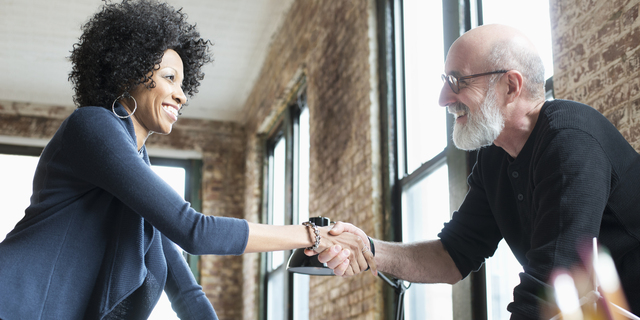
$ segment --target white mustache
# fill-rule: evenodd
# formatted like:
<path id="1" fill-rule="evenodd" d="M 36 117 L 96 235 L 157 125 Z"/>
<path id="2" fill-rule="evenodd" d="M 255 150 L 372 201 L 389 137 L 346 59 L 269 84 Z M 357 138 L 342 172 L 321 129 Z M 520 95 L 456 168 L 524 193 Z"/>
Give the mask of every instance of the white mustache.
<path id="1" fill-rule="evenodd" d="M 459 102 L 448 106 L 447 108 L 449 113 L 452 114 L 456 114 L 460 112 L 461 111 L 468 114 L 469 112 L 469 107 L 464 104 Z"/>

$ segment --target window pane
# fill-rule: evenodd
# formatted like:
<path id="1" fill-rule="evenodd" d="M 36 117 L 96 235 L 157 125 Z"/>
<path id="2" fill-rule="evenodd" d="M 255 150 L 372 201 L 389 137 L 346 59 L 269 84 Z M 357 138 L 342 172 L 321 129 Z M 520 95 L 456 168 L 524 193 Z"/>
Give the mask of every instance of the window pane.
<path id="1" fill-rule="evenodd" d="M 273 272 L 269 274 L 268 286 L 267 305 L 267 320 L 279 320 L 284 319 L 284 300 L 283 302 L 284 294 L 284 274 L 285 268 L 281 268 L 278 272 Z"/>
<path id="2" fill-rule="evenodd" d="M 495 254 L 486 261 L 487 281 L 488 319 L 507 319 L 512 315 L 506 309 L 508 304 L 513 301 L 513 290 L 520 282 L 519 273 L 524 272 L 522 267 L 512 253 L 505 241 L 501 241 Z"/>
<path id="3" fill-rule="evenodd" d="M 545 66 L 545 78 L 553 77 L 553 68 L 552 45 L 549 15 L 549 2 L 545 0 L 520 0 L 516 1 L 510 0 L 483 0 L 483 24 L 498 23 L 508 25 L 516 28 L 523 32 L 534 44 L 537 48 Z M 501 240 L 495 255 L 486 261 L 487 292 L 488 314 L 489 319 L 508 319 L 511 315 L 506 309 L 507 305 L 513 300 L 513 288 L 520 283 L 518 274 L 524 270 L 515 258 L 507 244 Z"/>
<path id="4" fill-rule="evenodd" d="M 275 144 L 272 163 L 273 163 L 273 199 L 271 199 L 273 204 L 272 209 L 272 217 L 271 224 L 276 225 L 285 225 L 285 177 L 286 155 L 285 157 L 286 146 L 285 139 L 281 139 Z M 275 269 L 279 266 L 284 263 L 284 251 L 276 251 L 271 253 L 272 257 L 271 269 Z"/>
<path id="5" fill-rule="evenodd" d="M 304 108 L 299 117 L 299 183 L 298 212 L 298 222 L 300 223 L 309 220 L 309 159 L 310 145 L 309 122 L 309 115 L 308 108 Z"/>
<path id="6" fill-rule="evenodd" d="M 39 157 L 0 154 L 0 164 L 4 170 L 0 171 L 0 203 L 2 203 L 2 214 L 0 214 L 0 241 L 4 240 L 6 236 L 24 216 L 25 210 L 30 205 L 30 198 L 32 194 L 32 185 L 35 171 Z"/>
<path id="7" fill-rule="evenodd" d="M 293 293 L 293 298 L 294 320 L 309 320 L 309 286 L 310 276 L 302 274 L 295 274 L 294 272 L 293 277 L 294 284 Z"/>
<path id="8" fill-rule="evenodd" d="M 545 66 L 545 80 L 553 75 L 553 67 L 552 44 L 549 13 L 549 0 L 482 0 L 483 20 L 483 25 L 496 23 L 508 25 L 516 28 L 522 31 L 534 44 L 537 48 Z"/>
<path id="9" fill-rule="evenodd" d="M 403 242 L 410 242 L 431 239 L 436 239 L 445 222 L 450 221 L 448 173 L 448 168 L 446 163 L 426 177 L 405 189 L 402 194 L 403 222 Z M 441 320 L 452 319 L 452 286 L 447 284 L 412 284 L 411 288 L 406 292 L 405 301 L 405 319 L 434 319 Z"/>
<path id="10" fill-rule="evenodd" d="M 180 196 L 184 198 L 186 178 L 186 170 L 180 167 L 164 166 L 160 166 L 152 165 L 151 168 L 166 182 L 173 187 Z M 158 302 L 154 308 L 148 319 L 151 320 L 162 320 L 179 319 L 171 307 L 171 304 L 164 290 Z"/>
<path id="11" fill-rule="evenodd" d="M 309 201 L 309 153 L 310 147 L 309 124 L 309 115 L 308 108 L 304 108 L 299 117 L 299 167 L 298 184 L 299 188 L 298 199 L 298 223 L 308 221 L 309 217 L 308 209 Z M 299 320 L 307 320 L 309 317 L 309 282 L 310 276 L 299 274 L 293 274 L 293 307 L 294 319 Z"/>
<path id="12" fill-rule="evenodd" d="M 186 178 L 186 172 L 184 168 L 178 167 L 166 166 L 162 166 L 152 165 L 151 167 L 153 171 L 157 174 L 175 190 L 182 198 L 184 198 Z"/>
<path id="13" fill-rule="evenodd" d="M 403 2 L 404 22 L 404 64 L 405 83 L 407 154 L 407 173 L 410 173 L 429 160 L 444 150 L 447 144 L 446 133 L 446 109 L 438 105 L 439 94 L 442 87 L 440 76 L 444 69 L 442 1 L 407 0 Z"/>
<path id="14" fill-rule="evenodd" d="M 24 211 L 30 203 L 30 197 L 32 193 L 32 188 L 33 178 L 39 157 L 0 154 L 0 164 L 6 168 L 13 168 L 10 177 L 5 171 L 0 179 L 4 183 L 0 183 L 0 203 L 3 203 L 4 214 L 0 215 L 0 241 L 4 239 L 7 233 L 11 231 L 15 225 L 24 215 Z M 152 169 L 168 183 L 184 198 L 185 182 L 186 177 L 184 168 L 157 166 L 152 166 Z M 170 303 L 164 292 L 149 318 L 150 320 L 155 319 L 178 319 L 175 313 L 171 308 Z"/>

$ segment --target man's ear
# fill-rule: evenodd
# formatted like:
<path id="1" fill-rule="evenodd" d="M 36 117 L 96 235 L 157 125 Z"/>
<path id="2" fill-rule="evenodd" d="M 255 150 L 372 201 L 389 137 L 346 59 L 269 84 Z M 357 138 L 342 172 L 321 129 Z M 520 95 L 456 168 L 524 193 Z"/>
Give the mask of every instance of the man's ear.
<path id="1" fill-rule="evenodd" d="M 507 91 L 507 102 L 511 102 L 518 98 L 521 95 L 524 88 L 524 78 L 522 74 L 518 71 L 514 70 L 509 70 L 503 77 L 503 81 L 507 81 L 508 90 Z"/>

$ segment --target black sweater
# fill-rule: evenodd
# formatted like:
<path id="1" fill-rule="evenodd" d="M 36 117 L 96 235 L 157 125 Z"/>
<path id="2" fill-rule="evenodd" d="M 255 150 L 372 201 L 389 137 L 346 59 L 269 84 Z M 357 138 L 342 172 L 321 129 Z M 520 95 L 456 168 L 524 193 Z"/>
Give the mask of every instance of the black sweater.
<path id="1" fill-rule="evenodd" d="M 547 284 L 552 271 L 582 265 L 583 254 L 590 251 L 592 238 L 597 236 L 600 243 L 609 249 L 615 262 L 628 300 L 634 313 L 640 314 L 640 208 L 640 156 L 609 121 L 596 110 L 586 105 L 570 101 L 557 100 L 544 103 L 535 127 L 519 155 L 514 159 L 496 145 L 481 149 L 468 182 L 470 189 L 463 203 L 443 229 L 439 236 L 463 276 L 479 269 L 485 259 L 493 255 L 500 240 L 504 238 L 525 270 L 520 276 L 521 281 L 514 291 L 514 300 L 508 307 L 513 319 L 540 319 L 540 312 L 546 305 L 545 296 L 550 288 Z"/>

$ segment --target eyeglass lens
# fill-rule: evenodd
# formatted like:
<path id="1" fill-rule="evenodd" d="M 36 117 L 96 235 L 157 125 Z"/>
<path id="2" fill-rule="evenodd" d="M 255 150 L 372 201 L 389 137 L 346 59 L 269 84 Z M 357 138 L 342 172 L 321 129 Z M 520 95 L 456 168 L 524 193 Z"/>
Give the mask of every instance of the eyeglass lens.
<path id="1" fill-rule="evenodd" d="M 458 83 L 458 79 L 455 77 L 451 75 L 447 75 L 443 74 L 441 77 L 443 82 L 447 82 L 453 92 L 457 94 L 459 91 Z"/>

